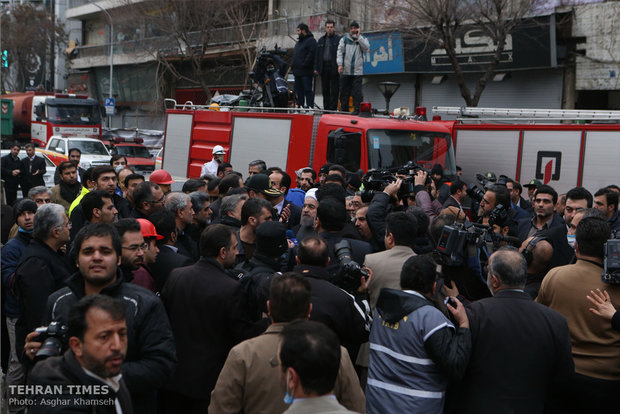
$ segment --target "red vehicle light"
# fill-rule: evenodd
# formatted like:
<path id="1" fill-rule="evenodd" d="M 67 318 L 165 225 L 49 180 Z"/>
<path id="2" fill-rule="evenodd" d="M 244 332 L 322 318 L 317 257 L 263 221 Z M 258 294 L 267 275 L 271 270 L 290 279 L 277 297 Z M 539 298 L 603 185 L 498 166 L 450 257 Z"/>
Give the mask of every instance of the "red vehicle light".
<path id="1" fill-rule="evenodd" d="M 416 115 L 418 116 L 422 116 L 426 118 L 427 114 L 427 108 L 425 107 L 416 107 L 415 112 Z"/>
<path id="2" fill-rule="evenodd" d="M 367 113 L 371 113 L 372 109 L 371 104 L 370 102 L 361 102 L 360 105 L 360 112 Z"/>
<path id="3" fill-rule="evenodd" d="M 434 121 L 439 121 L 441 120 L 441 116 L 439 115 L 434 115 L 432 119 Z"/>

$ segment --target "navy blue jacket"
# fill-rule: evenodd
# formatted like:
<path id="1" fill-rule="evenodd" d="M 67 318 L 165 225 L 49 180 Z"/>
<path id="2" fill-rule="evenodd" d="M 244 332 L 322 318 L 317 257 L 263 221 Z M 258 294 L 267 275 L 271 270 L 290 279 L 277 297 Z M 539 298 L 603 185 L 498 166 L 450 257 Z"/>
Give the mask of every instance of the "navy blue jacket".
<path id="1" fill-rule="evenodd" d="M 1 254 L 1 271 L 3 287 L 6 293 L 4 307 L 7 316 L 11 318 L 15 318 L 19 316 L 19 302 L 17 297 L 12 293 L 9 285 L 12 279 L 12 277 L 23 254 L 32 239 L 32 234 L 21 231 L 18 231 L 17 235 L 12 239 L 10 239 L 2 249 Z"/>
<path id="2" fill-rule="evenodd" d="M 291 66 L 294 76 L 298 77 L 309 76 L 313 76 L 316 47 L 317 42 L 314 38 L 313 34 L 310 32 L 299 39 L 294 48 L 294 52 Z"/>

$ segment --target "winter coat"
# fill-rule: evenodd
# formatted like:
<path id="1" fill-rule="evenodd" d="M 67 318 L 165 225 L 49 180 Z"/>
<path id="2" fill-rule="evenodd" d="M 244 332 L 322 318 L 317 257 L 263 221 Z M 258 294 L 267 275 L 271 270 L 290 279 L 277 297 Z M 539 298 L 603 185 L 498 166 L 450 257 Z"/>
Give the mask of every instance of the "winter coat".
<path id="1" fill-rule="evenodd" d="M 368 52 L 370 48 L 370 44 L 368 40 L 362 36 L 355 40 L 351 38 L 350 34 L 347 34 L 340 39 L 337 52 L 337 62 L 338 66 L 343 66 L 343 70 L 342 75 L 350 75 L 359 76 L 363 75 L 363 68 L 364 60 L 363 53 Z"/>
<path id="2" fill-rule="evenodd" d="M 313 76 L 316 47 L 317 42 L 314 38 L 313 34 L 310 32 L 304 36 L 300 36 L 300 37 L 294 48 L 294 52 L 291 67 L 295 77 Z"/>

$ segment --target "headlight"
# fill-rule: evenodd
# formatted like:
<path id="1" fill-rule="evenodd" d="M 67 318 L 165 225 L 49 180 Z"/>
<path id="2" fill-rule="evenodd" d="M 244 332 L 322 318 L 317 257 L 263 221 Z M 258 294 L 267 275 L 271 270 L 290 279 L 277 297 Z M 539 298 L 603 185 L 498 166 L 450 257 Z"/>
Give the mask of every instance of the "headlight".
<path id="1" fill-rule="evenodd" d="M 86 170 L 87 169 L 91 167 L 91 164 L 92 163 L 84 161 L 86 162 L 80 162 L 80 166 L 84 169 Z"/>

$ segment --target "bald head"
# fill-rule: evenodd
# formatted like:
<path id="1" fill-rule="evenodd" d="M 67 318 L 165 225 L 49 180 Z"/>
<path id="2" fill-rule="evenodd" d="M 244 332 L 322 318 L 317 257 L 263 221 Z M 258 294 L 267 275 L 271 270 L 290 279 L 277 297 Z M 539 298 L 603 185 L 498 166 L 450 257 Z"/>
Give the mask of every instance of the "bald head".
<path id="1" fill-rule="evenodd" d="M 530 246 L 532 253 L 532 262 L 527 267 L 527 274 L 545 274 L 548 270 L 550 265 L 554 250 L 551 244 L 545 240 L 539 240 L 533 248 Z M 519 251 L 523 252 L 528 245 L 535 237 L 530 237 L 524 241 Z"/>
<path id="2" fill-rule="evenodd" d="M 527 278 L 526 261 L 522 254 L 515 247 L 503 247 L 491 255 L 488 266 L 488 283 L 492 288 L 492 292 L 504 289 L 521 289 L 525 286 Z"/>

